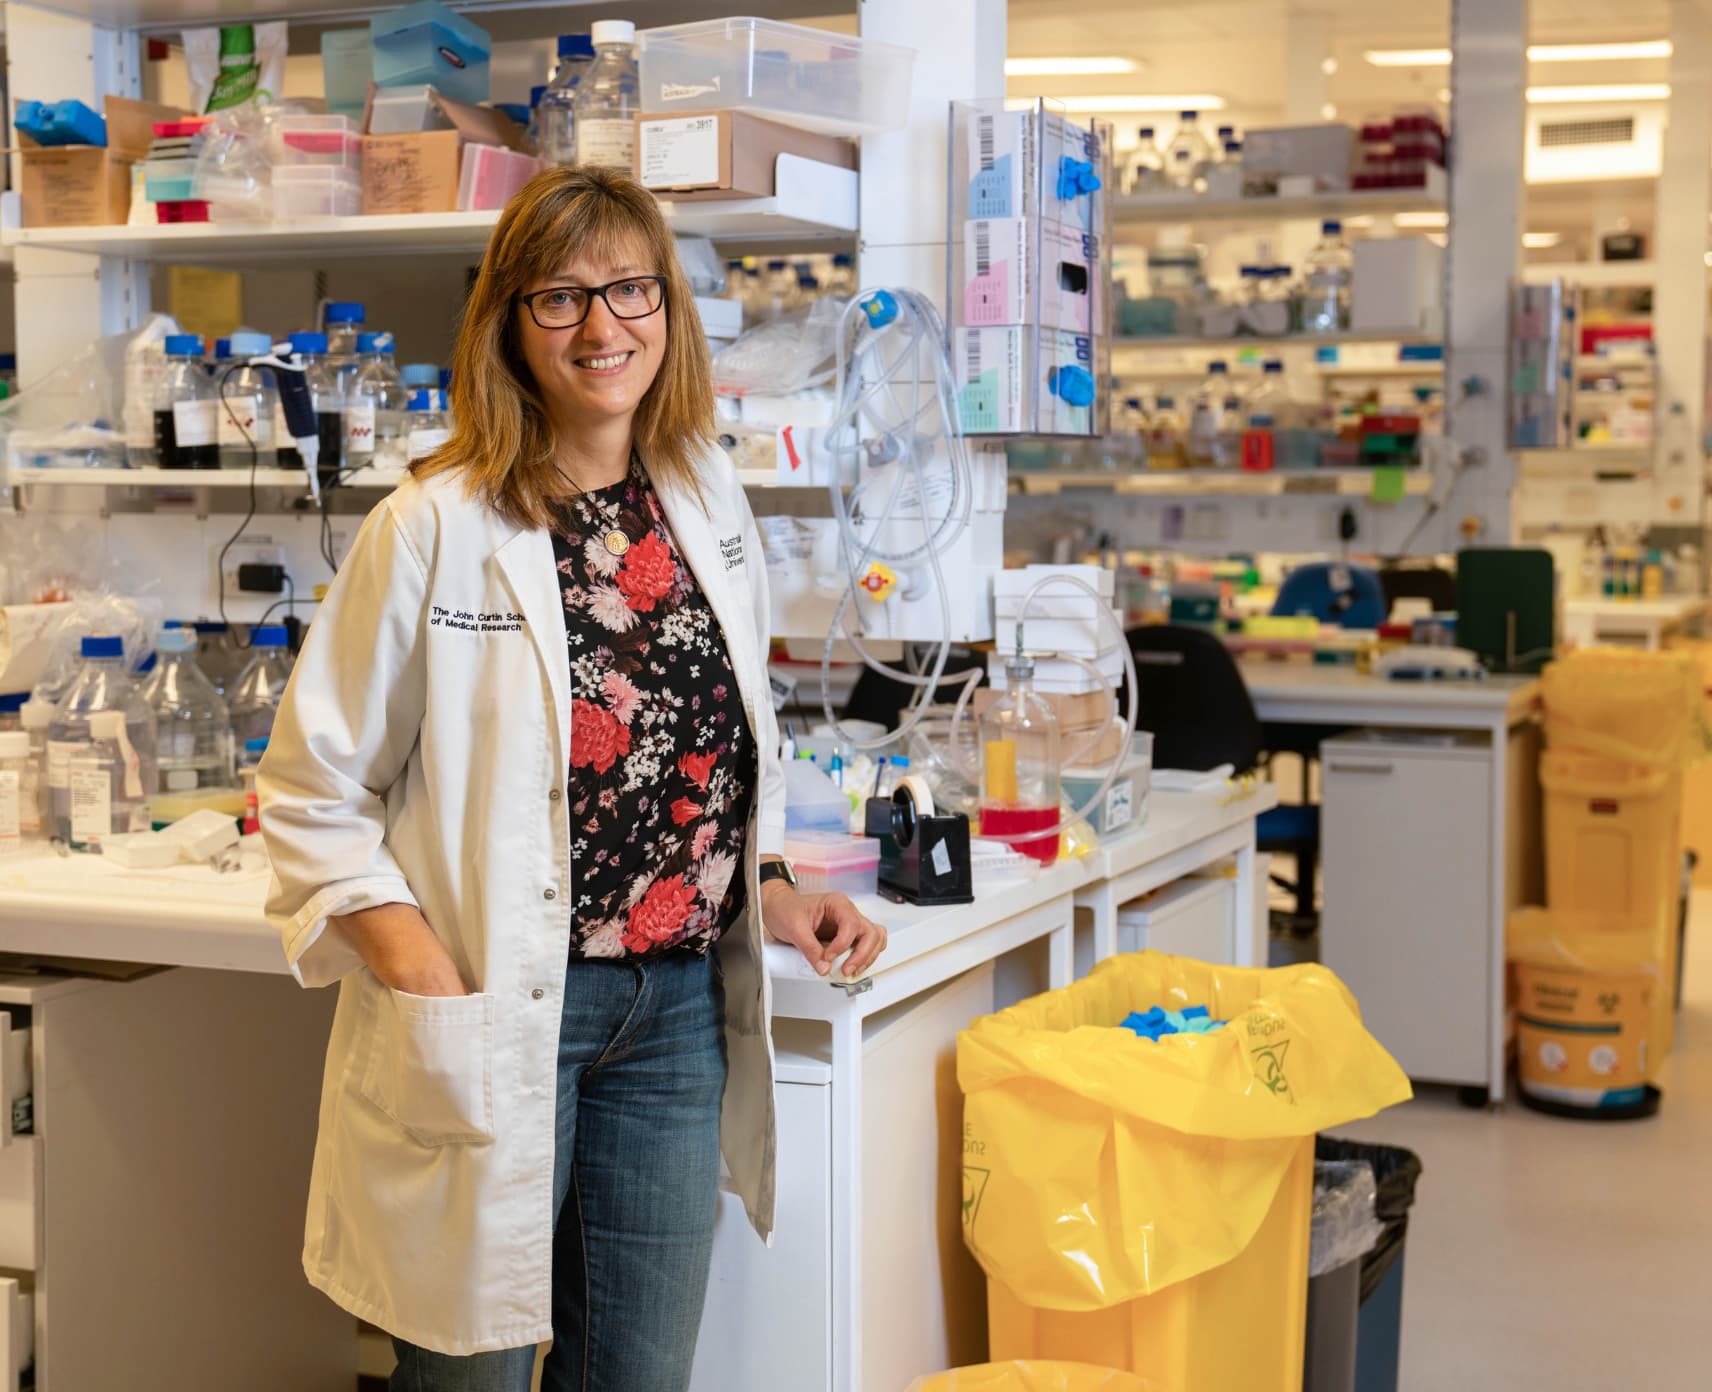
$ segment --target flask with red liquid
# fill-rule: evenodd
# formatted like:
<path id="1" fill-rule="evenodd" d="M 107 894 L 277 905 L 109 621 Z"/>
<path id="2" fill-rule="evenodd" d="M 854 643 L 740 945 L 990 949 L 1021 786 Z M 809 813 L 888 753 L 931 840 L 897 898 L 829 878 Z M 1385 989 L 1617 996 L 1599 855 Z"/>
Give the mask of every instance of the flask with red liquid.
<path id="1" fill-rule="evenodd" d="M 1054 829 L 1060 821 L 1059 722 L 1049 704 L 1033 690 L 1034 660 L 1020 651 L 1006 664 L 1007 687 L 1001 698 L 983 714 L 979 724 L 982 755 L 980 814 L 981 836 L 1014 836 L 1031 832 L 1044 833 L 1010 842 L 1016 850 L 1050 866 L 1059 856 L 1060 834 Z"/>

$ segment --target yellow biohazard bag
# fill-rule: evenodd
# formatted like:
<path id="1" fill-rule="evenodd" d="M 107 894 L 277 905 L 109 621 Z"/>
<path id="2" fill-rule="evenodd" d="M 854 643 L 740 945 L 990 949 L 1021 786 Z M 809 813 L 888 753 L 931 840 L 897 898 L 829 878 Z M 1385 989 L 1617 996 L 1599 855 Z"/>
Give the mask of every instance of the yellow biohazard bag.
<path id="1" fill-rule="evenodd" d="M 1009 1362 L 978 1365 L 922 1377 L 912 1382 L 906 1392 L 1165 1392 L 1158 1385 L 1128 1373 L 1081 1363 L 1021 1360 Z"/>
<path id="2" fill-rule="evenodd" d="M 1398 1065 L 1363 1027 L 1355 998 L 1329 970 L 1313 964 L 1277 969 L 1239 969 L 1145 951 L 1108 959 L 1081 981 L 977 1021 L 958 1037 L 958 1078 L 965 1095 L 965 1240 L 985 1272 L 1027 1305 L 1067 1311 L 1100 1310 L 1169 1287 L 1229 1261 L 1245 1249 L 1265 1218 L 1303 1139 L 1410 1098 L 1410 1085 Z M 1130 1012 L 1197 1005 L 1230 1022 L 1217 1031 L 1147 1040 L 1117 1027 Z"/>
<path id="3" fill-rule="evenodd" d="M 1645 652 L 1597 648 L 1575 651 L 1545 666 L 1540 684 L 1547 747 L 1558 752 L 1588 754 L 1642 765 L 1650 769 L 1679 769 L 1705 756 L 1707 750 L 1706 683 L 1698 657 L 1690 651 Z"/>

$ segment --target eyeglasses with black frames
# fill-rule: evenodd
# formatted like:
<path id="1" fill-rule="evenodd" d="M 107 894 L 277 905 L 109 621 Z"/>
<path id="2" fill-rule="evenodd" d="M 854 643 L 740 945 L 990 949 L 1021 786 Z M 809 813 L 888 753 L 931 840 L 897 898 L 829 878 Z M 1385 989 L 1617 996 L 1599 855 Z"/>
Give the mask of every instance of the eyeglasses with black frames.
<path id="1" fill-rule="evenodd" d="M 561 329 L 577 326 L 586 319 L 596 298 L 602 300 L 613 315 L 620 320 L 642 319 L 656 313 L 664 303 L 666 282 L 663 276 L 633 276 L 601 286 L 553 286 L 516 297 L 527 308 L 535 323 L 543 329 Z"/>

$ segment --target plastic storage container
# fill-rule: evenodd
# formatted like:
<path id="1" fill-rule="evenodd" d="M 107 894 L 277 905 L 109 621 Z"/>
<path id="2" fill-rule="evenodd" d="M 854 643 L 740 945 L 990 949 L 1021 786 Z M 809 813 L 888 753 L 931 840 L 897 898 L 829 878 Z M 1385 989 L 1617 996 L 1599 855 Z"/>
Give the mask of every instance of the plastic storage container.
<path id="1" fill-rule="evenodd" d="M 1140 829 L 1145 824 L 1151 780 L 1153 734 L 1138 730 L 1134 735 L 1132 746 L 1106 794 L 1084 815 L 1099 836 L 1106 837 Z M 1063 796 L 1071 811 L 1079 808 L 1095 793 L 1105 778 L 1106 768 L 1065 768 L 1060 776 Z M 1065 749 L 1066 757 L 1075 750 Z"/>
<path id="2" fill-rule="evenodd" d="M 738 107 L 797 128 L 853 136 L 900 129 L 908 116 L 915 51 L 906 47 L 752 17 L 733 17 L 642 31 L 639 35 L 641 109 L 651 113 Z"/>
<path id="3" fill-rule="evenodd" d="M 842 893 L 851 896 L 876 893 L 880 843 L 877 839 L 833 832 L 803 832 L 792 833 L 785 841 L 783 853 L 797 876 L 799 889 L 806 893 Z"/>
<path id="4" fill-rule="evenodd" d="M 373 82 L 380 88 L 430 83 L 451 98 L 473 104 L 489 100 L 491 39 L 487 31 L 434 0 L 423 0 L 374 17 L 369 21 L 373 55 Z"/>
<path id="5" fill-rule="evenodd" d="M 502 209 L 529 180 L 545 166 L 539 158 L 498 146 L 470 144 L 465 147 L 461 167 L 457 207 L 462 211 Z"/>
<path id="6" fill-rule="evenodd" d="M 341 167 L 361 169 L 361 135 L 359 123 L 344 115 L 291 114 L 278 117 L 273 123 L 270 146 L 275 167 L 305 165 Z"/>
<path id="7" fill-rule="evenodd" d="M 373 135 L 418 133 L 427 131 L 451 129 L 453 124 L 432 98 L 433 88 L 427 84 L 376 89 L 369 119 L 368 133 Z"/>
<path id="8" fill-rule="evenodd" d="M 354 168 L 335 165 L 286 165 L 275 168 L 273 176 L 273 197 L 274 215 L 277 220 L 359 215 L 362 207 L 362 186 L 360 173 Z"/>
<path id="9" fill-rule="evenodd" d="M 373 69 L 373 57 L 370 31 L 367 26 L 325 30 L 320 38 L 325 100 L 329 112 L 348 116 L 360 122 Z"/>

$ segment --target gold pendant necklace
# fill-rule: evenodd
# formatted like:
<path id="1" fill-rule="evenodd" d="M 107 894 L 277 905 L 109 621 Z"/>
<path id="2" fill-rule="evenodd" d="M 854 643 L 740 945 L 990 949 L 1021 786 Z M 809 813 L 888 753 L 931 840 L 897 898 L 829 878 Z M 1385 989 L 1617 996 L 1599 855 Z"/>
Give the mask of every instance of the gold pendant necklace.
<path id="1" fill-rule="evenodd" d="M 613 516 L 608 516 L 605 510 L 568 475 L 561 469 L 561 473 L 576 491 L 580 501 L 585 507 L 593 510 L 596 519 L 605 529 L 602 541 L 607 552 L 615 557 L 623 557 L 631 547 L 630 539 L 617 524 L 616 507 Z M 622 484 L 626 485 L 634 478 L 635 468 L 634 455 Z"/>

